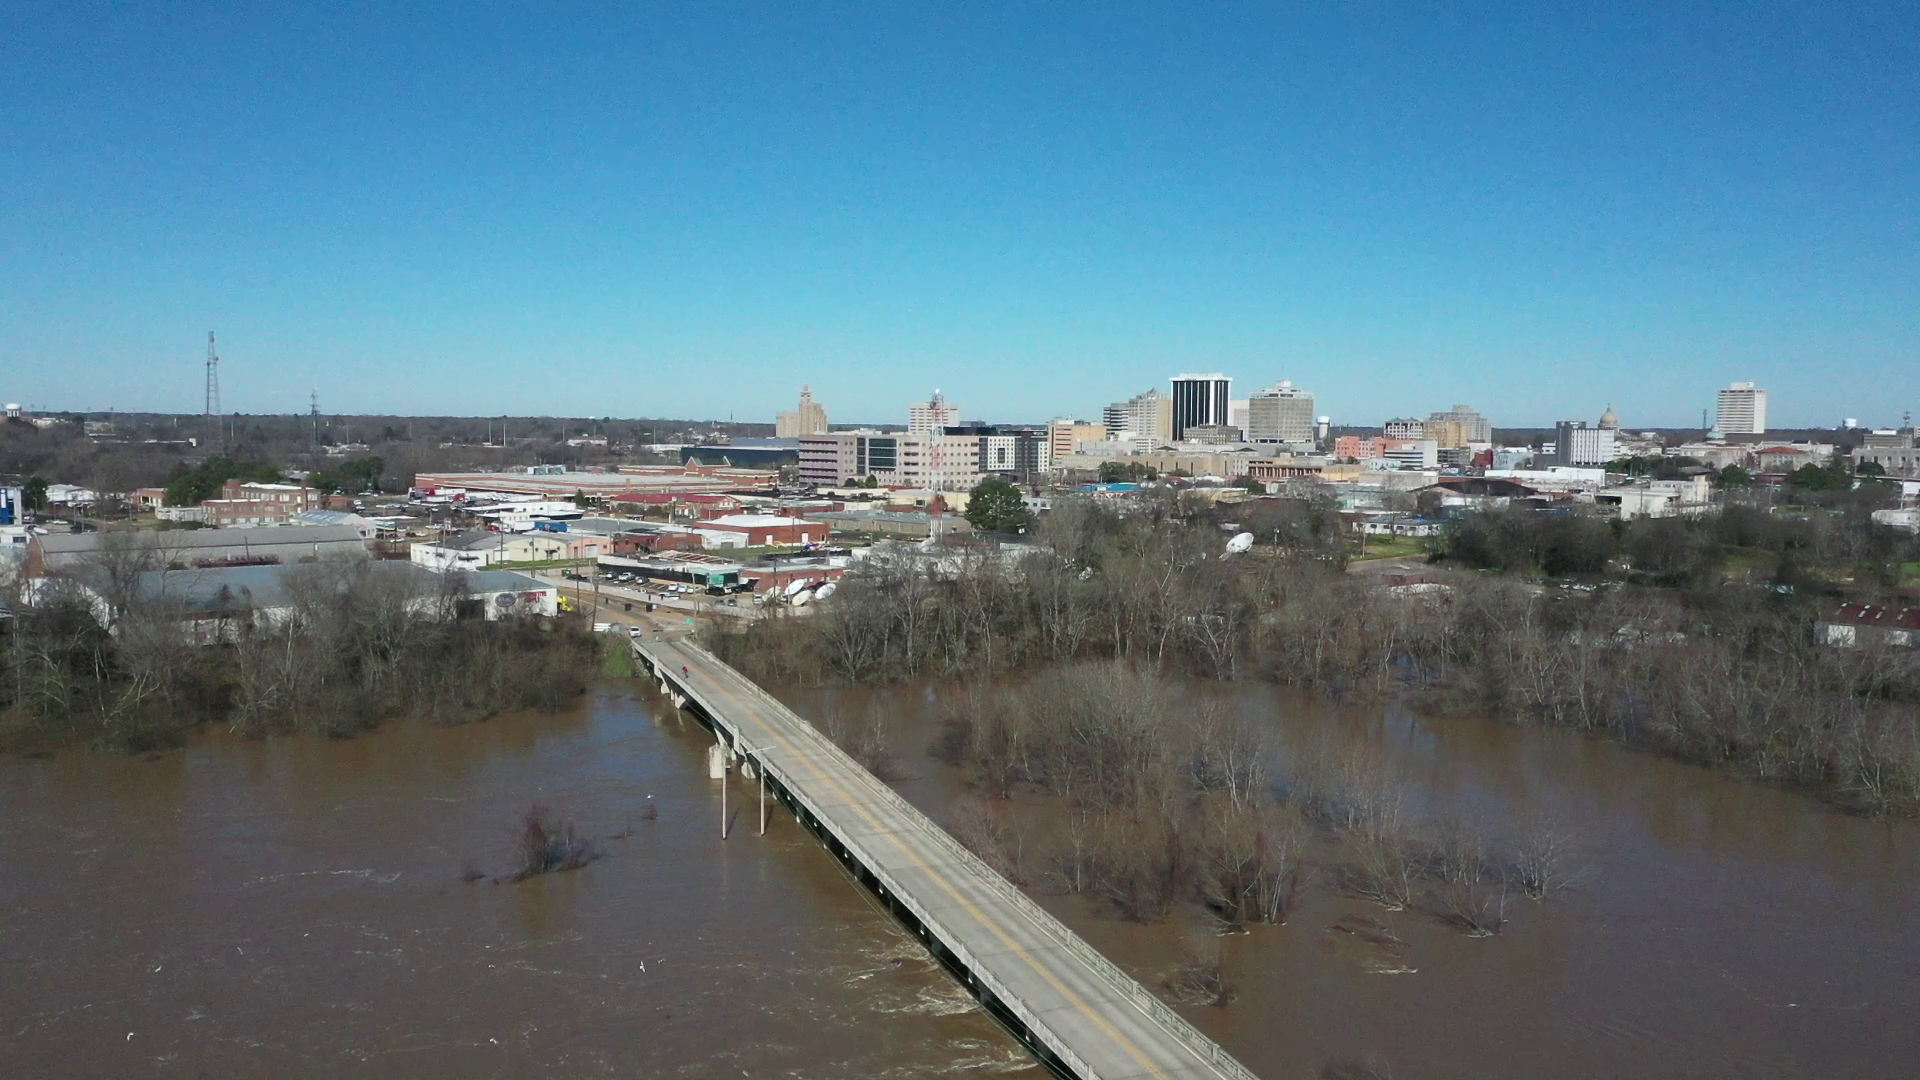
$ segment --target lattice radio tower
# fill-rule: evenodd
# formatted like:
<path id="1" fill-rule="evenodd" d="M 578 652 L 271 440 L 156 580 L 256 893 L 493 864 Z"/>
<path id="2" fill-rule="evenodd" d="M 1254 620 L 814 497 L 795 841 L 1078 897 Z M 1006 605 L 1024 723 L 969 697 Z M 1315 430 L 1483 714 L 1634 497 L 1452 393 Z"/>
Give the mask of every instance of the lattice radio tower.
<path id="1" fill-rule="evenodd" d="M 206 438 L 210 446 L 221 443 L 219 421 L 221 409 L 218 376 L 219 359 L 216 352 L 214 333 L 209 330 L 206 361 L 205 411 Z"/>

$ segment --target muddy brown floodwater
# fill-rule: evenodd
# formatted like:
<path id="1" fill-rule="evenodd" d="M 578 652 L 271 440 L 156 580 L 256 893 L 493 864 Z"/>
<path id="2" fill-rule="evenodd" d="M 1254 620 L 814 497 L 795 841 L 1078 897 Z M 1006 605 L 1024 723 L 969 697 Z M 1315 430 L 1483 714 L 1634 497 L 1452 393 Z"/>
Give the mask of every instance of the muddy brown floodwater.
<path id="1" fill-rule="evenodd" d="M 1409 784 L 1414 803 L 1432 817 L 1463 810 L 1495 829 L 1544 812 L 1577 833 L 1586 878 L 1576 889 L 1543 902 L 1517 900 L 1502 935 L 1468 939 L 1415 911 L 1389 912 L 1316 883 L 1288 924 L 1222 939 L 1238 1000 L 1225 1007 L 1180 1010 L 1264 1078 L 1314 1077 L 1332 1060 L 1373 1060 L 1399 1080 L 1490 1078 L 1920 1078 L 1920 822 L 1851 818 L 1810 799 L 1564 733 L 1469 721 L 1416 719 L 1402 710 L 1339 710 L 1263 686 L 1202 684 L 1190 693 L 1215 695 L 1273 733 L 1277 768 L 1328 738 L 1363 737 L 1383 749 Z M 896 786 L 935 819 L 947 819 L 964 790 L 956 771 L 929 758 L 942 688 L 913 686 L 885 691 L 782 689 L 781 696 L 816 723 L 837 708 L 856 716 L 877 696 L 896 720 L 889 737 L 908 777 Z M 1122 923 L 1097 901 L 1043 896 L 1042 902 L 1124 968 L 1155 986 L 1200 913 L 1154 927 Z M 1390 963 L 1333 926 L 1376 920 L 1402 942 Z M 1035 829 L 1023 858 L 1030 867 L 1044 860 L 1044 829 Z M 1019 813 L 1043 821 L 1047 808 L 1031 798 Z"/>
<path id="2" fill-rule="evenodd" d="M 732 789 L 741 828 L 721 842 L 717 786 L 703 772 L 708 735 L 636 688 L 610 684 L 569 715 L 509 717 L 454 730 L 404 725 L 351 741 L 204 739 L 152 761 L 75 753 L 0 761 L 0 1074 L 8 1077 L 257 1076 L 1039 1076 L 1024 1056 L 782 811 L 766 839 L 754 835 L 749 787 Z M 1199 686 L 1273 731 L 1279 765 L 1327 735 L 1361 734 L 1385 748 L 1430 811 L 1463 806 L 1494 823 L 1548 811 L 1576 827 L 1589 873 L 1581 888 L 1540 905 L 1520 900 L 1502 936 L 1468 940 L 1415 912 L 1387 912 L 1317 885 L 1288 924 L 1224 939 L 1235 1004 L 1181 1009 L 1267 1080 L 1317 1076 L 1328 1060 L 1374 1058 L 1400 1080 L 1502 1077 L 1906 1077 L 1920 1075 L 1920 826 L 1840 816 L 1814 801 L 1560 733 L 1329 708 L 1261 686 Z M 608 854 L 583 870 L 513 884 L 462 883 L 463 864 L 505 870 L 519 815 L 537 801 L 571 816 Z M 939 688 L 884 690 L 907 798 L 943 819 L 963 791 L 955 771 L 929 759 Z M 1094 902 L 1043 895 L 1041 901 L 1150 986 L 1173 963 L 1182 924 L 1124 924 Z M 1329 927 L 1373 918 L 1404 942 L 1388 966 Z M 804 715 L 865 708 L 874 691 L 783 691 Z"/>
<path id="3" fill-rule="evenodd" d="M 761 839 L 742 785 L 732 797 L 743 827 L 721 842 L 717 785 L 704 774 L 705 732 L 619 684 L 566 715 L 505 718 L 452 730 L 404 725 L 351 741 L 198 739 L 184 751 L 149 761 L 71 753 L 40 760 L 0 759 L 0 1074 L 6 1077 L 257 1076 L 292 1077 L 859 1077 L 1038 1074 L 1014 1043 L 783 813 Z M 518 817 L 537 801 L 570 815 L 608 854 L 585 869 L 511 884 L 462 883 L 464 861 L 493 872 L 506 868 Z"/>

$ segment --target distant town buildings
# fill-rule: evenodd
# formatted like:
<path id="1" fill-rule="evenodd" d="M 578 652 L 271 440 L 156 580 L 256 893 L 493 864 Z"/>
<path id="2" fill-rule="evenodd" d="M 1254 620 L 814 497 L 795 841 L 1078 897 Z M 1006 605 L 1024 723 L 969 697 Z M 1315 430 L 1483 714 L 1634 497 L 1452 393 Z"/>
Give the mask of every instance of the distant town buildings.
<path id="1" fill-rule="evenodd" d="M 803 386 L 796 410 L 779 412 L 776 416 L 776 438 L 791 439 L 805 435 L 824 434 L 831 429 L 825 408 L 813 400 L 809 386 Z"/>
<path id="2" fill-rule="evenodd" d="M 1189 427 L 1231 427 L 1231 379 L 1227 375 L 1217 374 L 1183 374 L 1172 377 L 1171 436 L 1174 441 L 1186 440 Z"/>
<path id="3" fill-rule="evenodd" d="M 1168 395 L 1150 389 L 1126 401 L 1109 404 L 1103 411 L 1104 439 L 1134 441 L 1142 449 L 1173 440 L 1173 401 Z"/>
<path id="4" fill-rule="evenodd" d="M 1490 445 L 1492 441 L 1492 427 L 1488 419 L 1467 405 L 1456 404 L 1451 410 L 1431 412 L 1425 423 L 1423 437 L 1431 439 L 1442 448 L 1462 448 Z"/>
<path id="5" fill-rule="evenodd" d="M 1245 429 L 1246 440 L 1257 443 L 1312 443 L 1315 438 L 1315 402 L 1313 393 L 1294 386 L 1290 381 L 1282 380 L 1271 387 L 1254 392 L 1248 400 L 1247 425 Z"/>
<path id="6" fill-rule="evenodd" d="M 1083 444 L 1117 438 L 1116 430 L 1109 425 L 1095 424 L 1063 418 L 1057 418 L 1048 424 L 1049 459 L 1060 459 L 1080 452 Z M 1115 406 L 1108 406 L 1108 419 L 1111 420 Z"/>
<path id="7" fill-rule="evenodd" d="M 1908 428 L 1903 430 L 1877 429 L 1866 435 L 1864 444 L 1854 451 L 1855 468 L 1869 463 L 1880 467 L 1887 476 L 1920 479 L 1920 449 L 1916 448 L 1915 429 Z"/>
<path id="8" fill-rule="evenodd" d="M 1722 435 L 1757 435 L 1766 432 L 1767 406 L 1767 391 L 1750 381 L 1733 383 L 1718 392 L 1716 420 L 1716 428 Z"/>
<path id="9" fill-rule="evenodd" d="M 959 409 L 946 402 L 940 391 L 936 388 L 928 402 L 910 404 L 908 411 L 908 434 L 930 436 L 942 432 L 945 428 L 960 425 Z"/>
<path id="10" fill-rule="evenodd" d="M 1616 430 L 1590 426 L 1584 421 L 1561 421 L 1556 426 L 1555 463 L 1564 466 L 1585 466 L 1602 465 L 1614 460 L 1618 454 Z"/>

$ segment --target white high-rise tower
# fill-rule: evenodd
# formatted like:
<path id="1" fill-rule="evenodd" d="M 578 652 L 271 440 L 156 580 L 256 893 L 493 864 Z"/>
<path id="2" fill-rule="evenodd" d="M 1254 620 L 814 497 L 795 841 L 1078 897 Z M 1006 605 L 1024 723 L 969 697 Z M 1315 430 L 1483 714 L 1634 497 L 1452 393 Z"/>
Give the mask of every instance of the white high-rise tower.
<path id="1" fill-rule="evenodd" d="M 1716 420 L 1716 429 L 1725 435 L 1748 434 L 1762 434 L 1766 431 L 1767 391 L 1750 381 L 1735 382 L 1718 392 Z"/>

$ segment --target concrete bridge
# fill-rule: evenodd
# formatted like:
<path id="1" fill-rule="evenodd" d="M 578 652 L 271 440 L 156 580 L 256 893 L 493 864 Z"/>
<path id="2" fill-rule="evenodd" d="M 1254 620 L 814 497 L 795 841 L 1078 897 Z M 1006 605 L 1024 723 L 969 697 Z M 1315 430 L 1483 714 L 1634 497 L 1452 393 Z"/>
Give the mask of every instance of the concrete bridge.
<path id="1" fill-rule="evenodd" d="M 972 994 L 1048 1067 L 1075 1080 L 1254 1080 L 1251 1073 L 1131 977 L 1112 964 L 797 715 L 739 673 L 689 641 L 635 640 L 635 655 L 675 703 L 712 728 L 730 756 L 755 775 L 899 918 Z"/>

